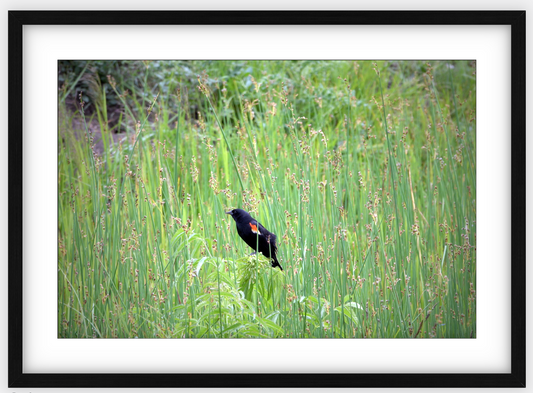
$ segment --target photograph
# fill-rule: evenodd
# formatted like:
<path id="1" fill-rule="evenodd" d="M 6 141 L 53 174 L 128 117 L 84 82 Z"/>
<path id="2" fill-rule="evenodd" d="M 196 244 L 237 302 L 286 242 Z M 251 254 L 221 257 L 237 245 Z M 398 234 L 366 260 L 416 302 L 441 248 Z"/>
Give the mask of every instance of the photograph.
<path id="1" fill-rule="evenodd" d="M 388 339 L 401 338 L 476 339 L 476 60 L 161 60 L 61 60 L 57 61 L 57 197 L 57 338 L 290 339 Z"/>

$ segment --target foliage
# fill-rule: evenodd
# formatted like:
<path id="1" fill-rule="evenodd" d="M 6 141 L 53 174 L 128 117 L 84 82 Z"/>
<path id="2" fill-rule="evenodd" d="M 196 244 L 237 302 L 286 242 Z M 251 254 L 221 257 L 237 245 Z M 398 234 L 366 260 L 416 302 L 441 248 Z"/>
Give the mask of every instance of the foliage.
<path id="1" fill-rule="evenodd" d="M 157 61 L 71 63 L 60 66 L 60 108 L 59 184 L 58 337 L 262 337 L 266 338 L 341 337 L 476 337 L 476 102 L 475 63 L 463 61 L 420 62 L 366 61 Z M 278 236 L 279 258 L 284 270 L 273 269 L 262 255 L 245 256 L 251 251 L 238 236 L 234 222 L 224 212 L 233 207 L 244 208 Z M 88 90 L 74 114 L 64 98 L 76 93 L 84 82 Z M 116 125 L 110 126 L 109 113 L 114 104 L 122 111 Z M 74 128 L 75 118 L 81 118 L 82 132 Z M 104 147 L 101 153 L 95 148 L 97 135 Z M 123 136 L 119 144 L 111 136 L 114 131 Z"/>

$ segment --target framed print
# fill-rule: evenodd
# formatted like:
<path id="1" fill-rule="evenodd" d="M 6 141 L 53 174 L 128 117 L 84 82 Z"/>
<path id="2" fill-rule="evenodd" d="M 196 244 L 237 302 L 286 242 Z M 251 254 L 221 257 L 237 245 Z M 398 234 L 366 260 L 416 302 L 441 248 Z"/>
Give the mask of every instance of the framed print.
<path id="1" fill-rule="evenodd" d="M 138 12 L 10 11 L 9 16 L 9 387 L 525 387 L 525 39 L 525 11 L 287 12 L 206 11 Z"/>

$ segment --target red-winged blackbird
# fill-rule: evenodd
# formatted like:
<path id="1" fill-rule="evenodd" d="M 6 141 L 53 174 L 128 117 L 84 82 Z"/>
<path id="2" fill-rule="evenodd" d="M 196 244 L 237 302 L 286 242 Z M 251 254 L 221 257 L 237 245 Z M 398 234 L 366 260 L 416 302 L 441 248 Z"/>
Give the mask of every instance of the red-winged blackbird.
<path id="1" fill-rule="evenodd" d="M 278 267 L 283 270 L 276 257 L 277 248 L 276 241 L 276 235 L 268 231 L 247 212 L 241 209 L 235 209 L 226 213 L 232 216 L 236 223 L 237 230 L 239 235 L 245 242 L 249 246 L 254 250 L 260 252 L 265 256 L 272 259 L 271 263 L 273 268 Z"/>

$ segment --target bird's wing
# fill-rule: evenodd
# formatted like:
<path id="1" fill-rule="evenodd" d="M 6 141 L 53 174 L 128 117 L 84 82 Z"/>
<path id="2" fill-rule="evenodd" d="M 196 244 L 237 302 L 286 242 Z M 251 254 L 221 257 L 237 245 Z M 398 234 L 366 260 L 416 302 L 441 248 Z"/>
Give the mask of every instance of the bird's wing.
<path id="1" fill-rule="evenodd" d="M 269 236 L 270 237 L 270 241 L 274 248 L 276 248 L 276 238 L 277 238 L 275 234 L 270 232 L 259 223 L 257 223 L 258 227 L 260 233 L 266 237 L 268 241 Z"/>
<path id="2" fill-rule="evenodd" d="M 264 231 L 262 232 L 261 228 L 264 230 L 264 229 L 257 221 L 253 220 L 252 219 L 249 223 L 250 227 L 252 232 L 256 234 L 259 232 L 259 234 L 264 233 Z"/>

